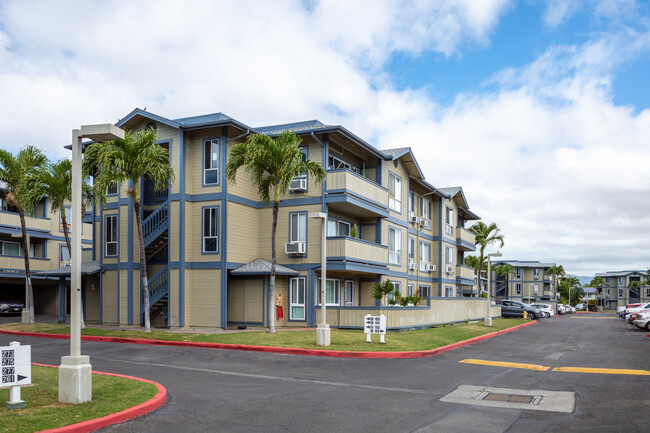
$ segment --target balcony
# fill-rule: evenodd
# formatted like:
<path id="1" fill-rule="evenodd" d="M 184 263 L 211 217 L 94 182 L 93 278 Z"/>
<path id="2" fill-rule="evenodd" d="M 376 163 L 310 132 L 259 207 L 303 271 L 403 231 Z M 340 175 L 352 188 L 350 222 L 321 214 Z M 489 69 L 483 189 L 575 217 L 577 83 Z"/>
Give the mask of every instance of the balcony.
<path id="1" fill-rule="evenodd" d="M 328 260 L 333 260 L 350 261 L 375 265 L 386 266 L 387 260 L 387 247 L 382 245 L 377 244 L 359 239 L 348 237 L 327 237 L 327 248 Z"/>
<path id="2" fill-rule="evenodd" d="M 21 273 L 24 277 L 25 268 L 25 264 L 23 256 L 18 257 L 16 256 L 0 256 L 0 269 L 12 272 Z M 30 271 L 34 272 L 37 271 L 43 271 L 48 270 L 52 267 L 49 259 L 45 258 L 30 258 Z"/>
<path id="3" fill-rule="evenodd" d="M 326 179 L 327 185 L 327 192 L 326 201 L 331 208 L 346 213 L 350 213 L 363 218 L 388 217 L 388 189 L 357 173 L 343 169 L 339 170 L 328 170 Z"/>
<path id="4" fill-rule="evenodd" d="M 456 227 L 456 233 L 457 245 L 461 250 L 468 251 L 476 251 L 475 240 L 475 235 L 471 232 L 463 227 Z"/>
<path id="5" fill-rule="evenodd" d="M 457 280 L 458 284 L 467 285 L 475 285 L 476 283 L 475 272 L 474 268 L 469 267 L 464 265 L 456 265 L 456 272 Z"/>
<path id="6" fill-rule="evenodd" d="M 28 230 L 34 230 L 50 232 L 52 223 L 50 218 L 36 217 L 26 216 L 25 217 L 26 226 Z M 0 211 L 0 225 L 7 226 L 12 226 L 17 228 L 19 232 L 21 227 L 20 214 L 13 212 Z"/>

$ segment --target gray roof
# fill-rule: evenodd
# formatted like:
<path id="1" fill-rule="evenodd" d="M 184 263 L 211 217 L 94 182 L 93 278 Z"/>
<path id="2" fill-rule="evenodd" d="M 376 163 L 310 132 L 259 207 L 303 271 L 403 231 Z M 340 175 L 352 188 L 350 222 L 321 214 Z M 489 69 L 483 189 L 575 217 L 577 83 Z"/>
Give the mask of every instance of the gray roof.
<path id="1" fill-rule="evenodd" d="M 403 148 L 386 149 L 382 149 L 381 152 L 385 154 L 388 157 L 393 158 L 399 155 L 400 156 L 405 153 L 409 151 L 411 149 L 408 147 L 401 147 Z"/>
<path id="2" fill-rule="evenodd" d="M 71 266 L 65 266 L 50 270 L 33 272 L 35 273 L 33 274 L 40 275 L 56 277 L 63 277 L 70 276 L 71 272 Z M 86 276 L 96 274 L 102 270 L 102 266 L 99 261 L 83 262 L 81 268 L 81 274 Z"/>
<path id="3" fill-rule="evenodd" d="M 269 275 L 271 271 L 271 262 L 264 259 L 258 258 L 230 272 L 234 275 Z M 299 275 L 299 272 L 295 270 L 279 264 L 276 264 L 276 275 L 282 275 L 295 276 Z"/>
<path id="4" fill-rule="evenodd" d="M 461 187 L 443 187 L 437 189 L 442 192 L 444 194 L 450 197 L 454 197 L 460 190 L 461 192 Z"/>
<path id="5" fill-rule="evenodd" d="M 555 263 L 544 263 L 537 261 L 530 261 L 508 260 L 495 260 L 492 262 L 496 264 L 501 263 L 506 263 L 512 265 L 513 267 L 528 268 L 549 268 L 555 265 Z"/>

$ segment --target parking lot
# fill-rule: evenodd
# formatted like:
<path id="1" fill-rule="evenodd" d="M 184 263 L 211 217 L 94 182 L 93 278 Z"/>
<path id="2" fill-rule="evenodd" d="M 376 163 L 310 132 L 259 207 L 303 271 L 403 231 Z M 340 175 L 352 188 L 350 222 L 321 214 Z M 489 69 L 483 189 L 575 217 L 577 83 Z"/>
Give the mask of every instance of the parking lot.
<path id="1" fill-rule="evenodd" d="M 416 359 L 346 359 L 219 350 L 84 342 L 82 352 L 91 356 L 93 369 L 142 377 L 162 383 L 169 392 L 168 404 L 153 414 L 104 430 L 109 432 L 226 431 L 345 431 L 518 432 L 576 431 L 607 432 L 629 430 L 645 431 L 650 419 L 648 390 L 650 383 L 650 340 L 645 332 L 623 322 L 613 313 L 598 312 L 567 315 L 541 320 L 538 324 L 428 358 Z M 68 349 L 68 341 L 20 337 L 21 344 L 32 344 L 33 361 L 58 365 Z M 0 341 L 3 345 L 17 338 L 0 334 Z"/>

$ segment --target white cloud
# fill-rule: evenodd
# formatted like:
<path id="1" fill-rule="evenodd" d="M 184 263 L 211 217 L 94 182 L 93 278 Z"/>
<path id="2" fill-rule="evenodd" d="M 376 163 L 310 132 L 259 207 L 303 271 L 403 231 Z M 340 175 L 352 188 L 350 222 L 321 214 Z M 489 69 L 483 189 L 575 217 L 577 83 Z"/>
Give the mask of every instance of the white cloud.
<path id="1" fill-rule="evenodd" d="M 463 185 L 473 211 L 501 225 L 508 241 L 503 253 L 512 258 L 556 261 L 576 273 L 623 267 L 645 267 L 650 257 L 643 247 L 650 242 L 649 234 L 634 231 L 648 222 L 650 210 L 641 197 L 648 197 L 650 181 L 644 167 L 650 159 L 647 143 L 650 132 L 650 113 L 612 104 L 612 69 L 648 51 L 648 34 L 636 30 L 598 36 L 581 46 L 553 46 L 530 64 L 502 71 L 489 80 L 491 92 L 460 94 L 452 106 L 442 106 L 420 89 L 395 90 L 384 65 L 397 52 L 416 57 L 427 50 L 460 57 L 467 45 L 487 46 L 499 20 L 512 6 L 512 1 L 390 1 L 374 2 L 322 1 L 305 8 L 297 1 L 257 2 L 132 2 L 127 0 L 106 2 L 3 1 L 0 5 L 0 143 L 14 150 L 24 143 L 41 145 L 53 158 L 66 155 L 61 146 L 69 142 L 71 129 L 82 124 L 114 121 L 138 106 L 170 118 L 222 111 L 252 126 L 316 118 L 328 123 L 339 123 L 380 148 L 412 146 L 428 180 L 438 186 Z M 549 25 L 567 21 L 575 3 L 552 2 L 545 17 Z M 599 13 L 610 17 L 627 9 L 625 2 L 598 2 Z"/>

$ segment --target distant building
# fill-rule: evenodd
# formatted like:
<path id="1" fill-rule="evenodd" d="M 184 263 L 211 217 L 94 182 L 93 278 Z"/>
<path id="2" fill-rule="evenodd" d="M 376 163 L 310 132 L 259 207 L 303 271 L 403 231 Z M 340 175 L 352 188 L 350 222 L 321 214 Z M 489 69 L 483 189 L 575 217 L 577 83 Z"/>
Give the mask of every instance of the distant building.
<path id="1" fill-rule="evenodd" d="M 548 273 L 548 269 L 555 265 L 555 263 L 544 263 L 537 261 L 501 260 L 492 263 L 493 290 L 495 290 L 497 301 L 501 299 L 518 299 L 528 303 L 533 303 L 539 301 L 544 301 L 548 303 L 550 301 L 556 302 L 558 298 L 557 293 L 557 288 L 553 286 L 553 276 Z M 494 270 L 499 264 L 508 264 L 514 267 L 514 273 L 507 276 L 498 276 Z"/>
<path id="2" fill-rule="evenodd" d="M 630 270 L 628 271 L 610 271 L 596 274 L 597 277 L 602 277 L 605 281 L 605 285 L 597 288 L 596 299 L 599 305 L 606 309 L 614 309 L 629 303 L 646 302 L 650 302 L 650 286 L 642 285 L 646 282 L 647 276 L 646 271 L 640 270 Z M 630 287 L 630 284 L 636 281 L 640 282 L 642 286 L 638 288 Z"/>

